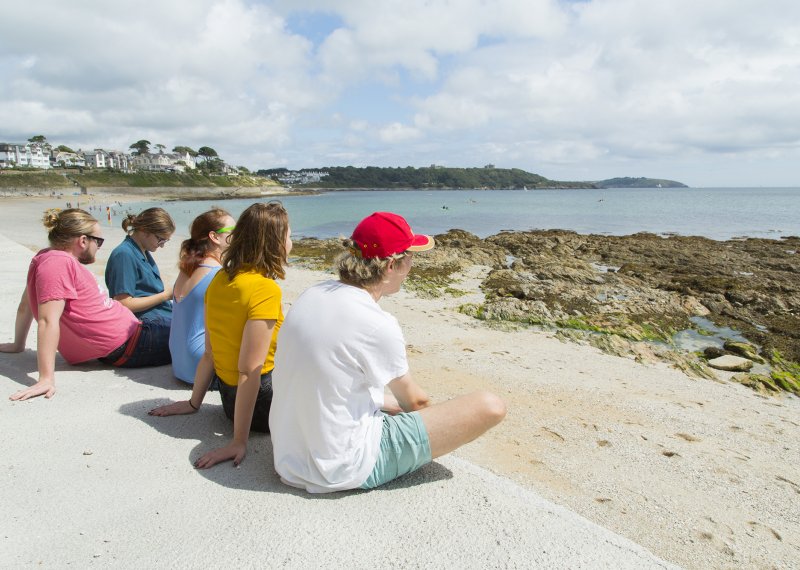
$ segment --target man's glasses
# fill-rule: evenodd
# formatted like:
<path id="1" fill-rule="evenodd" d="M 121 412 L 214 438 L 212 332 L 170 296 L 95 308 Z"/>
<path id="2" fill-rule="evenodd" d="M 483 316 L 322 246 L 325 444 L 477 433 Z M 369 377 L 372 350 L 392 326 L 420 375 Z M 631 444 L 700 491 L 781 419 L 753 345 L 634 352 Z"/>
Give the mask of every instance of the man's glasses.
<path id="1" fill-rule="evenodd" d="M 94 241 L 99 249 L 102 246 L 104 242 L 104 238 L 99 237 L 87 234 L 84 234 L 84 236 Z"/>
<path id="2" fill-rule="evenodd" d="M 235 227 L 235 225 L 231 225 L 233 226 L 227 226 L 215 231 L 217 233 L 221 234 L 225 233 L 229 233 L 233 231 Z"/>

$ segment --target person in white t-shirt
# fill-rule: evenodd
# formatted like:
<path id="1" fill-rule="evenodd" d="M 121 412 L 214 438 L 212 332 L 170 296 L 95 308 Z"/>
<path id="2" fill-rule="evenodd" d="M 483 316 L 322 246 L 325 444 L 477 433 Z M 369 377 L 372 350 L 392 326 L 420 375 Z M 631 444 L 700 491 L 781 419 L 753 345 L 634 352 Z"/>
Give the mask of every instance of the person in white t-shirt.
<path id="1" fill-rule="evenodd" d="M 340 279 L 323 282 L 306 290 L 293 304 L 284 321 L 276 352 L 273 379 L 273 403 L 269 420 L 275 468 L 284 483 L 316 494 L 358 488 L 374 488 L 412 471 L 478 437 L 506 417 L 505 402 L 489 392 L 479 391 L 438 404 L 431 404 L 424 390 L 412 380 L 407 360 L 404 337 L 396 319 L 377 305 L 381 297 L 398 292 L 411 268 L 414 253 L 433 248 L 433 238 L 413 232 L 401 215 L 378 211 L 361 221 L 344 245 L 347 249 L 335 262 Z M 384 401 L 384 389 L 387 385 L 397 402 Z"/>

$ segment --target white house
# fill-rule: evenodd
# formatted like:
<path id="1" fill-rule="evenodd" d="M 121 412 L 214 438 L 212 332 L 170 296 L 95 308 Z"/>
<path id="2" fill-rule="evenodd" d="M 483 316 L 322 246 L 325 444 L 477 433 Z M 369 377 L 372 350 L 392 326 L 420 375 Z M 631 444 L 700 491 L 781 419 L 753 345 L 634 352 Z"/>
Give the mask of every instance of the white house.
<path id="1" fill-rule="evenodd" d="M 84 167 L 86 163 L 84 156 L 81 154 L 55 150 L 51 154 L 50 160 L 52 168 L 61 167 Z"/>
<path id="2" fill-rule="evenodd" d="M 83 152 L 85 160 L 86 166 L 94 168 L 108 168 L 117 169 L 126 172 L 131 171 L 131 156 L 117 150 L 107 151 L 103 149 L 94 149 L 93 151 Z"/>
<path id="3" fill-rule="evenodd" d="M 0 168 L 9 168 L 17 166 L 44 169 L 50 169 L 50 163 L 49 146 L 47 147 L 38 143 L 24 143 L 20 144 L 8 143 L 0 143 Z"/>
<path id="4" fill-rule="evenodd" d="M 164 153 L 152 154 L 149 153 L 145 154 L 138 154 L 132 157 L 132 167 L 137 170 L 161 172 L 182 172 L 196 167 L 193 159 L 189 153 Z"/>
<path id="5" fill-rule="evenodd" d="M 85 166 L 93 168 L 105 168 L 110 167 L 107 152 L 101 149 L 93 149 L 95 150 L 83 152 L 83 154 L 85 161 Z"/>

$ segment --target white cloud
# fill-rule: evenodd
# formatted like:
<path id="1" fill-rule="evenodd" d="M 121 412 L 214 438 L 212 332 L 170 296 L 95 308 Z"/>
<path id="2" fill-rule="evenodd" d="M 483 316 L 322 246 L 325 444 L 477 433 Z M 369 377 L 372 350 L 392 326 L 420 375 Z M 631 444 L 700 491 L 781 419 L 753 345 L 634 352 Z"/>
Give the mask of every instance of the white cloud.
<path id="1" fill-rule="evenodd" d="M 379 137 L 381 141 L 391 144 L 401 142 L 410 141 L 419 138 L 420 134 L 419 130 L 415 128 L 406 126 L 398 122 L 394 122 L 384 127 L 379 130 Z"/>
<path id="2" fill-rule="evenodd" d="M 257 168 L 282 164 L 290 166 L 353 164 L 480 166 L 488 162 L 569 179 L 652 174 L 628 169 L 649 168 L 657 175 L 696 183 L 732 184 L 747 177 L 798 185 L 796 168 L 787 168 L 800 152 L 800 3 L 774 0 L 767 9 L 757 1 L 621 0 L 566 1 L 548 0 L 386 0 L 171 0 L 152 11 L 130 0 L 109 4 L 95 0 L 74 3 L 40 0 L 32 4 L 14 3 L 4 7 L 0 28 L 0 140 L 20 140 L 39 133 L 68 146 L 125 146 L 142 137 L 165 144 L 210 145 L 231 162 Z M 330 15 L 327 28 L 312 41 L 291 29 L 291 17 L 301 13 Z"/>

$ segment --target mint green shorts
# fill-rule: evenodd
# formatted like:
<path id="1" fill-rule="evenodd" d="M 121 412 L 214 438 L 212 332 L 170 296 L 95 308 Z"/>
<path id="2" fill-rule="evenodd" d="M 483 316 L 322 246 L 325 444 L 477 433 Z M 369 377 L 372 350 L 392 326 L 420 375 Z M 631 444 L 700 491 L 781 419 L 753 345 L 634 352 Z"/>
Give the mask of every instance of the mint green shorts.
<path id="1" fill-rule="evenodd" d="M 361 486 L 362 489 L 370 489 L 381 485 L 413 471 L 432 461 L 429 438 L 426 429 L 418 412 L 411 412 L 394 415 L 384 415 L 379 457 L 371 474 Z"/>

